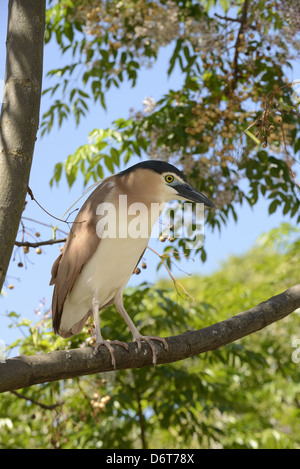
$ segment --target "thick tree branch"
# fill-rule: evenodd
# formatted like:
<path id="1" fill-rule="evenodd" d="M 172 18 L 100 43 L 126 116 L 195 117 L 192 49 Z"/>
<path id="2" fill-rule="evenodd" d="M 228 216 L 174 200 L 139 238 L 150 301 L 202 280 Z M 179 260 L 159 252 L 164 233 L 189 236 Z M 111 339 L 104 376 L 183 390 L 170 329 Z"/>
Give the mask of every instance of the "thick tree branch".
<path id="1" fill-rule="evenodd" d="M 0 290 L 1 290 L 6 274 L 24 206 L 39 120 L 43 59 L 43 52 L 45 21 L 45 0 L 9 0 L 8 16 L 6 64 L 4 95 L 0 119 L 0 259 Z"/>
<path id="2" fill-rule="evenodd" d="M 285 317 L 300 307 L 300 283 L 282 293 L 248 310 L 221 322 L 196 331 L 188 331 L 175 337 L 166 338 L 169 348 L 167 352 L 163 347 L 158 342 L 156 346 L 158 364 L 174 362 L 218 348 L 259 330 Z M 111 358 L 108 351 L 105 347 L 101 347 L 99 354 L 94 355 L 92 347 L 85 348 L 57 351 L 46 354 L 40 353 L 33 356 L 24 356 L 8 359 L 0 364 L 0 392 L 9 391 L 36 384 L 103 372 L 112 371 Z M 142 350 L 138 351 L 136 343 L 129 343 L 129 351 L 120 346 L 114 345 L 117 369 L 140 368 L 152 365 L 152 353 L 148 344 L 142 344 Z"/>

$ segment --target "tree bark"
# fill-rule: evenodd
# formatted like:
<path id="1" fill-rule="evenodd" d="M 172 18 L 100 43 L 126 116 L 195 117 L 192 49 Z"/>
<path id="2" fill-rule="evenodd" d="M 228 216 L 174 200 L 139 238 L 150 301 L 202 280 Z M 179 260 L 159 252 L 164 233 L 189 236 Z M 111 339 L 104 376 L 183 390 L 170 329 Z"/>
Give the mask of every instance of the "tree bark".
<path id="1" fill-rule="evenodd" d="M 168 352 L 164 349 L 163 345 L 156 342 L 157 364 L 169 363 L 177 361 L 218 348 L 259 330 L 285 317 L 300 307 L 300 283 L 282 293 L 258 305 L 251 309 L 223 321 L 197 331 L 188 331 L 175 337 L 166 338 L 168 345 Z M 0 392 L 10 391 L 36 384 L 103 372 L 112 371 L 111 357 L 106 347 L 101 347 L 99 352 L 96 356 L 90 346 L 85 348 L 57 351 L 46 354 L 40 353 L 33 356 L 24 356 L 8 359 L 0 364 Z M 139 352 L 136 343 L 130 343 L 128 352 L 118 345 L 114 346 L 117 369 L 138 368 L 152 365 L 152 353 L 148 344 L 142 344 L 142 348 Z"/>
<path id="2" fill-rule="evenodd" d="M 12 252 L 24 205 L 28 184 L 34 148 L 39 122 L 39 117 L 42 79 L 45 20 L 45 6 L 46 0 L 10 0 L 8 10 L 6 66 L 4 96 L 1 110 L 0 123 L 0 276 L 0 292 L 3 285 Z"/>

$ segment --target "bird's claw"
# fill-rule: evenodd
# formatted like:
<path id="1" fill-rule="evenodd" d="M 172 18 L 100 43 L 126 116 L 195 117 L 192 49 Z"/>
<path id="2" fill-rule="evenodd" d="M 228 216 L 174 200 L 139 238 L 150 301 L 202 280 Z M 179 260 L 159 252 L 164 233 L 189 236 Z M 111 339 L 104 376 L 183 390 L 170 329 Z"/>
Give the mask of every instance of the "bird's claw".
<path id="1" fill-rule="evenodd" d="M 109 341 L 102 339 L 104 340 L 96 341 L 96 342 L 94 346 L 94 350 L 93 351 L 95 355 L 98 353 L 100 346 L 105 346 L 108 350 L 110 354 L 111 358 L 111 362 L 114 369 L 115 371 L 116 369 L 116 361 L 115 356 L 114 349 L 111 345 L 119 345 L 123 347 L 127 350 L 128 350 L 128 344 L 117 340 Z"/>
<path id="2" fill-rule="evenodd" d="M 143 341 L 147 343 L 150 347 L 152 352 L 152 362 L 155 367 L 157 363 L 157 354 L 155 346 L 152 342 L 154 340 L 160 341 L 163 345 L 165 350 L 168 351 L 168 345 L 165 339 L 160 337 L 154 336 L 147 336 L 140 335 L 132 337 L 135 343 L 136 341 L 139 352 L 141 350 L 142 346 L 141 342 Z M 103 339 L 97 341 L 94 345 L 94 352 L 95 356 L 98 353 L 100 346 L 105 346 L 108 350 L 110 354 L 111 358 L 111 362 L 115 371 L 116 369 L 116 363 L 114 349 L 111 345 L 119 345 L 123 347 L 128 351 L 128 344 L 117 340 L 109 341 Z"/>
<path id="3" fill-rule="evenodd" d="M 155 340 L 162 342 L 163 346 L 166 351 L 168 350 L 168 345 L 165 339 L 160 337 L 154 336 L 144 336 L 140 335 L 136 337 L 134 337 L 134 342 L 136 342 L 138 347 L 139 352 L 140 351 L 142 346 L 140 342 L 144 341 L 150 346 L 152 353 L 152 361 L 154 366 L 156 366 L 157 362 L 157 353 L 154 344 L 150 341 Z"/>

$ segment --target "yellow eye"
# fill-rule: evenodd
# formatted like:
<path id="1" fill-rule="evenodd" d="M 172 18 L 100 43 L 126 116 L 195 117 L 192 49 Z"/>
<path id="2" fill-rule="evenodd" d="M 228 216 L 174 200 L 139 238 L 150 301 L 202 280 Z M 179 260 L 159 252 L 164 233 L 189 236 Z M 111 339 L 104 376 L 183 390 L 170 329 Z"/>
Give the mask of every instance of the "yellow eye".
<path id="1" fill-rule="evenodd" d="M 174 176 L 169 174 L 170 175 L 166 175 L 165 177 L 165 181 L 168 183 L 172 183 L 174 180 Z"/>

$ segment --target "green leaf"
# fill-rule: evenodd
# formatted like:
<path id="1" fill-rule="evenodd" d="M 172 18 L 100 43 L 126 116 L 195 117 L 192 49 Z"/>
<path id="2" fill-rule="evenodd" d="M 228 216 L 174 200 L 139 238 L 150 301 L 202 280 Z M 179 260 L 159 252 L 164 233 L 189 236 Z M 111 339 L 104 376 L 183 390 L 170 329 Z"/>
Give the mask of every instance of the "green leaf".
<path id="1" fill-rule="evenodd" d="M 112 158 L 107 155 L 105 155 L 104 158 L 105 164 L 108 170 L 113 174 L 114 172 L 114 168 Z"/>
<path id="2" fill-rule="evenodd" d="M 220 5 L 224 12 L 227 13 L 227 12 L 229 8 L 229 4 L 230 4 L 228 0 L 220 0 Z"/>
<path id="3" fill-rule="evenodd" d="M 276 199 L 272 201 L 269 207 L 269 214 L 271 214 L 275 212 L 277 208 L 281 203 L 278 199 Z"/>
<path id="4" fill-rule="evenodd" d="M 60 181 L 63 167 L 63 164 L 61 163 L 57 163 L 55 166 L 54 170 L 54 174 L 50 181 L 50 185 L 52 188 L 54 180 L 55 181 L 57 185 L 59 181 Z"/>
<path id="5" fill-rule="evenodd" d="M 64 28 L 64 33 L 66 37 L 71 41 L 69 42 L 72 42 L 74 37 L 74 34 L 72 26 L 69 22 L 66 22 Z"/>
<path id="6" fill-rule="evenodd" d="M 101 180 L 102 179 L 104 178 L 104 174 L 102 166 L 99 164 L 97 166 L 97 173 Z"/>
<path id="7" fill-rule="evenodd" d="M 260 147 L 261 143 L 259 139 L 253 135 L 253 133 L 248 130 L 246 130 L 245 133 L 247 135 L 258 145 L 259 145 Z"/>
<path id="8" fill-rule="evenodd" d="M 6 315 L 10 318 L 12 317 L 19 318 L 22 316 L 14 311 L 11 312 Z"/>
<path id="9" fill-rule="evenodd" d="M 299 150 L 300 152 L 300 138 L 298 138 L 295 143 L 294 146 L 294 151 L 296 154 Z"/>
<path id="10" fill-rule="evenodd" d="M 203 247 L 201 250 L 201 258 L 202 262 L 205 262 L 207 258 L 207 254 L 205 250 L 204 249 Z"/>
<path id="11" fill-rule="evenodd" d="M 111 148 L 110 151 L 113 163 L 118 167 L 119 167 L 120 163 L 120 157 L 119 153 L 115 148 Z"/>
<path id="12" fill-rule="evenodd" d="M 170 60 L 170 66 L 167 73 L 168 73 L 169 76 L 172 72 L 174 68 L 176 61 L 176 60 L 179 56 L 179 53 L 181 49 L 183 42 L 183 40 L 182 39 L 178 39 L 176 43 L 176 45 L 174 51 Z"/>

